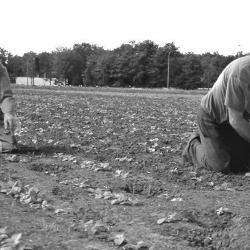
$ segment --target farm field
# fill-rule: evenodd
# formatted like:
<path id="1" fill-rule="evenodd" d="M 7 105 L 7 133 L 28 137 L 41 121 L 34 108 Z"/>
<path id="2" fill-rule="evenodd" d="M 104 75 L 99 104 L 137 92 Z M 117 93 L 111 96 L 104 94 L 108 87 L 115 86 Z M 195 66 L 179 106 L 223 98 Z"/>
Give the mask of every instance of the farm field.
<path id="1" fill-rule="evenodd" d="M 190 165 L 181 166 L 181 153 L 191 133 L 196 130 L 196 111 L 204 91 L 146 90 L 87 88 L 80 89 L 15 87 L 14 91 L 18 108 L 18 114 L 22 127 L 17 133 L 17 139 L 20 143 L 31 146 L 35 149 L 14 154 L 2 154 L 0 160 L 0 246 L 7 245 L 17 245 L 15 249 L 38 250 L 112 250 L 116 249 L 137 250 L 198 249 L 250 249 L 250 177 L 248 173 L 226 175 L 209 171 L 205 169 L 197 169 Z"/>

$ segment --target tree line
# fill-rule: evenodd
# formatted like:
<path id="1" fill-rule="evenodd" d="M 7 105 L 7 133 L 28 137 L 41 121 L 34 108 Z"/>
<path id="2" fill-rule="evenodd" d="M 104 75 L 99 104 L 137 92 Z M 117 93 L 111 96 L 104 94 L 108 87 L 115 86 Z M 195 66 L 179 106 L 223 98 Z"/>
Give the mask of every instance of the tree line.
<path id="1" fill-rule="evenodd" d="M 68 85 L 79 86 L 99 86 L 122 87 L 142 87 L 152 88 L 169 87 L 186 89 L 207 88 L 211 87 L 223 68 L 230 62 L 239 56 L 243 56 L 241 51 L 237 55 L 223 56 L 216 52 L 212 53 L 197 54 L 191 53 L 181 53 L 174 43 L 168 43 L 161 47 L 149 40 L 138 43 L 132 41 L 113 50 L 106 50 L 100 47 L 86 43 L 76 44 L 71 48 L 58 48 L 54 51 L 50 52 L 44 52 L 37 54 L 33 52 L 27 52 L 22 56 L 14 55 L 0 47 L 0 60 L 7 68 L 12 79 L 18 76 L 53 78 Z"/>

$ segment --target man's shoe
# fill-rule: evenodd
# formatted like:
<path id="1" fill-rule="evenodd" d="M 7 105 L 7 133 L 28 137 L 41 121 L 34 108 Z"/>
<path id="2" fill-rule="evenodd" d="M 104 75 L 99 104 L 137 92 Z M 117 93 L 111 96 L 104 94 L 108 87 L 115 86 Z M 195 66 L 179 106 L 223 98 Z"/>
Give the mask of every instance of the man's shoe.
<path id="1" fill-rule="evenodd" d="M 190 154 L 190 148 L 191 144 L 194 140 L 198 140 L 200 143 L 200 138 L 199 133 L 195 132 L 193 133 L 192 133 L 182 153 L 182 161 L 183 165 L 186 163 L 192 163 L 192 158 Z"/>

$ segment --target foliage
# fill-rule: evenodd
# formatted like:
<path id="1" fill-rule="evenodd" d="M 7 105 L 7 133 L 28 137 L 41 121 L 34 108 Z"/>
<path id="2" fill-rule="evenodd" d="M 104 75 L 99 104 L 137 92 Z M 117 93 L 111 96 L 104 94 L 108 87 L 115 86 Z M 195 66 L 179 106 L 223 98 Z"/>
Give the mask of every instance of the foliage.
<path id="1" fill-rule="evenodd" d="M 38 76 L 50 79 L 54 77 L 68 85 L 79 86 L 98 86 L 154 88 L 158 87 L 167 87 L 169 78 L 169 87 L 188 89 L 205 88 L 210 88 L 216 80 L 223 68 L 234 59 L 243 55 L 242 53 L 232 56 L 224 56 L 217 53 L 207 53 L 200 55 L 192 53 L 182 54 L 173 42 L 167 43 L 161 47 L 149 40 L 138 43 L 132 41 L 127 44 L 123 44 L 119 47 L 111 51 L 97 46 L 86 43 L 76 44 L 71 48 L 58 48 L 51 53 L 45 52 L 38 54 L 31 52 L 25 53 L 22 57 L 18 56 L 13 56 L 7 51 L 0 47 L 0 59 L 7 67 L 11 76 Z"/>

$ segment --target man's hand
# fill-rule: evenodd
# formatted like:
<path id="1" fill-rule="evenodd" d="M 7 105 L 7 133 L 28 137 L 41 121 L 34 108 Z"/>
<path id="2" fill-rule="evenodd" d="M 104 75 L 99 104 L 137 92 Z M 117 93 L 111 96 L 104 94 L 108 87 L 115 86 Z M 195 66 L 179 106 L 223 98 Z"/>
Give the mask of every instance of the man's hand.
<path id="1" fill-rule="evenodd" d="M 9 130 L 13 135 L 15 130 L 16 124 L 16 115 L 14 114 L 9 113 L 5 113 L 4 116 L 4 126 L 5 130 Z"/>

